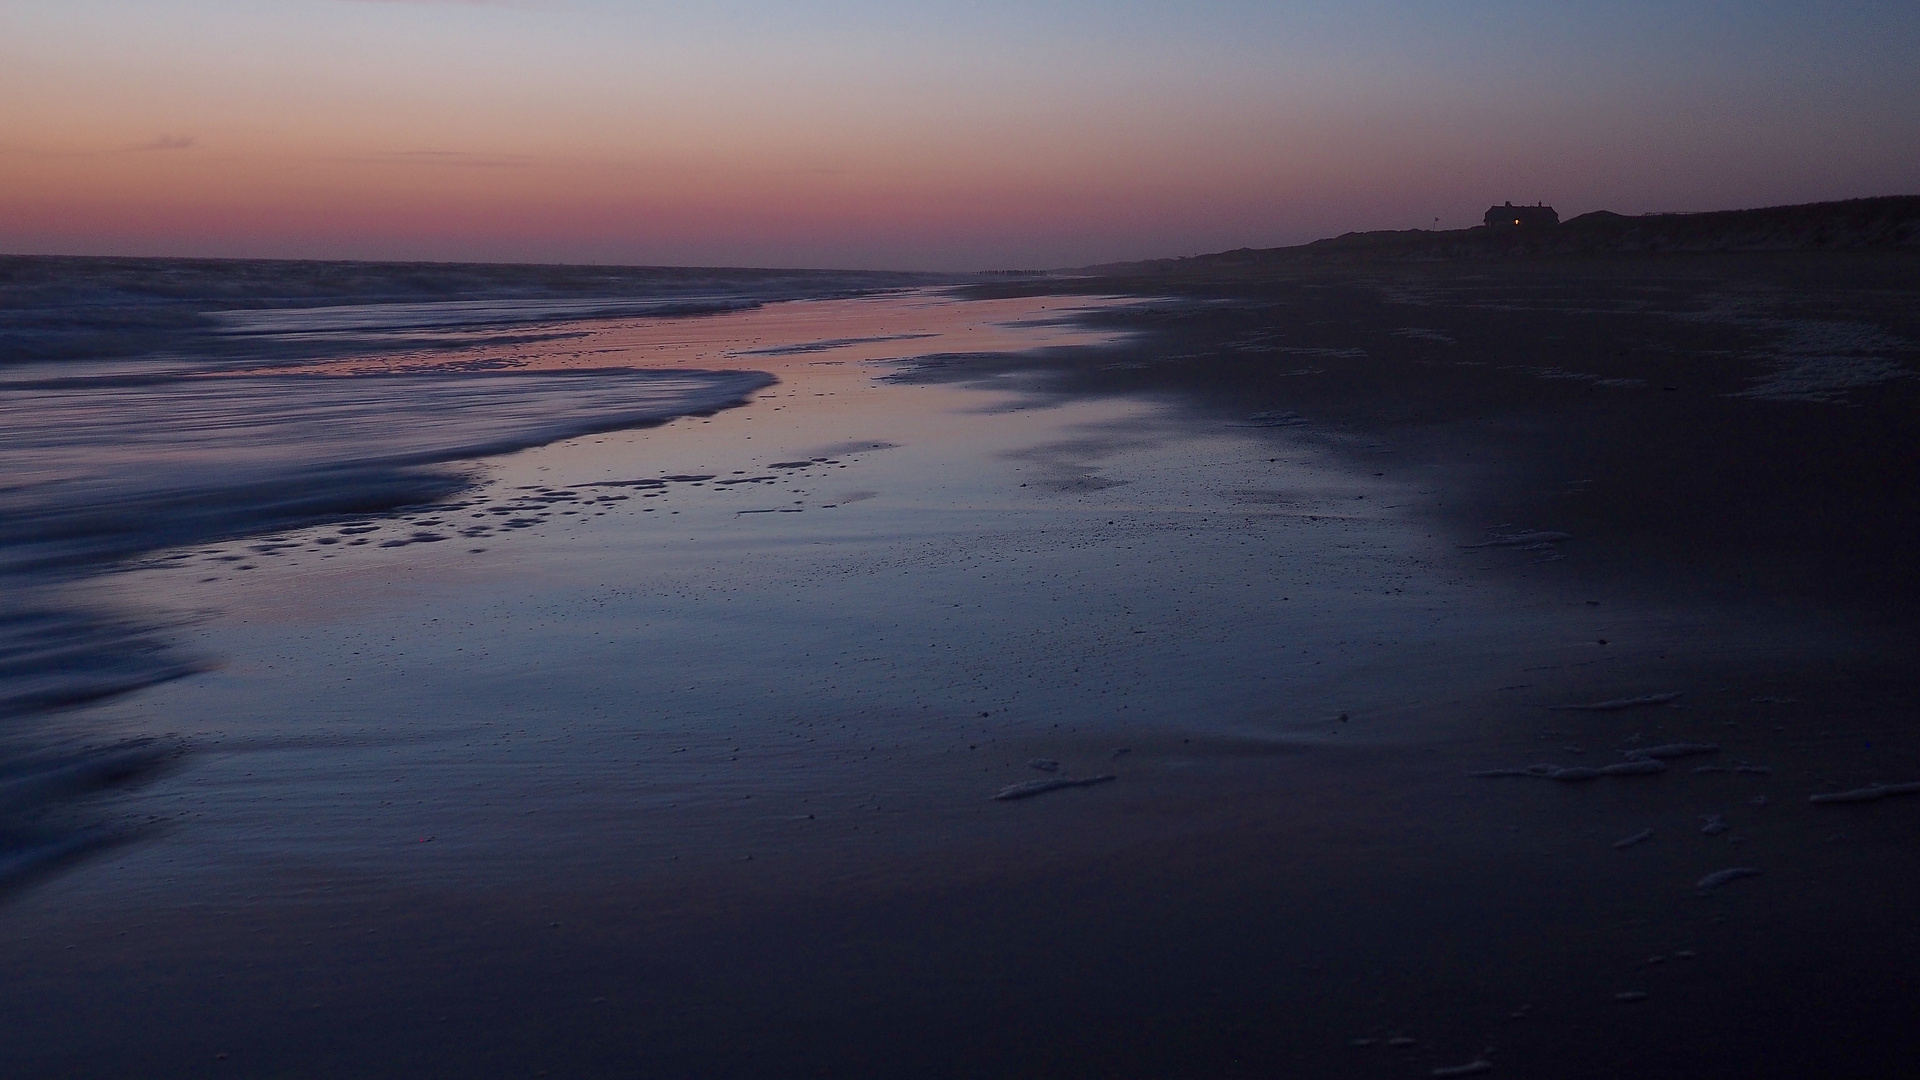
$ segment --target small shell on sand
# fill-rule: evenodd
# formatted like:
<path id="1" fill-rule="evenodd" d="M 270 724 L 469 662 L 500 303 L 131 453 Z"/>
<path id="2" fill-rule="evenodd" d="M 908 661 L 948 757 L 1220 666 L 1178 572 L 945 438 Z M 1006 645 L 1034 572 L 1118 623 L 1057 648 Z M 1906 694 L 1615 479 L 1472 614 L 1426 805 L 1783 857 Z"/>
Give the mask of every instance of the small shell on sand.
<path id="1" fill-rule="evenodd" d="M 1565 711 L 1591 711 L 1596 712 L 1613 711 L 1671 703 L 1682 696 L 1682 692 L 1670 692 L 1630 698 L 1614 699 L 1587 704 L 1548 706 L 1550 710 Z"/>
<path id="2" fill-rule="evenodd" d="M 1735 867 L 1713 872 L 1699 879 L 1696 883 L 1696 889 L 1704 892 L 1738 879 L 1757 876 L 1762 873 L 1759 869 L 1751 867 Z"/>
<path id="3" fill-rule="evenodd" d="M 1064 788 L 1089 786 L 1117 779 L 1115 775 L 1108 774 L 1080 779 L 1061 777 L 1046 778 L 1009 785 L 993 796 L 993 800 L 1017 800 Z"/>
<path id="4" fill-rule="evenodd" d="M 1876 785 L 1837 793 L 1817 794 L 1810 797 L 1809 801 L 1813 803 L 1852 803 L 1876 801 L 1885 797 L 1920 793 L 1920 782 L 1908 782 L 1904 783 Z"/>

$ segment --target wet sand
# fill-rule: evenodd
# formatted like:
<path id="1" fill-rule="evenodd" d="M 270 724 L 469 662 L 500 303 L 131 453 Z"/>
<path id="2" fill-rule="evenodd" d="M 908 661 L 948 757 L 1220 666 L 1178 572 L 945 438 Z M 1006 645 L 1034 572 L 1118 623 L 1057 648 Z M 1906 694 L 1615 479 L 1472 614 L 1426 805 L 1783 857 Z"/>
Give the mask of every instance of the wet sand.
<path id="1" fill-rule="evenodd" d="M 1809 795 L 1920 778 L 1912 689 L 1913 379 L 1857 379 L 1875 357 L 1911 365 L 1913 262 L 1821 257 L 1021 283 L 992 291 L 1152 298 L 1082 318 L 1128 338 L 1004 357 L 972 346 L 908 364 L 897 342 L 716 358 L 783 379 L 743 409 L 498 458 L 466 505 L 210 551 L 102 585 L 119 601 L 205 613 L 194 646 L 227 666 L 67 720 L 90 733 L 173 734 L 191 749 L 177 770 L 112 805 L 170 826 L 16 898 L 6 910 L 8 1071 L 36 1075 L 1422 1075 L 1485 1060 L 1501 1075 L 1892 1075 L 1910 1051 L 1914 797 L 1818 805 Z M 1717 744 L 1652 773 L 1560 780 L 1473 771 L 1624 764 L 1637 749 Z M 1116 781 L 996 803 L 1006 784 L 1110 773 Z M 787 345 L 903 334 L 891 316 Z M 1799 362 L 1801 400 L 1743 396 Z M 682 340 L 746 341 L 718 315 Z M 1746 866 L 1762 873 L 1700 889 L 1708 874 Z"/>

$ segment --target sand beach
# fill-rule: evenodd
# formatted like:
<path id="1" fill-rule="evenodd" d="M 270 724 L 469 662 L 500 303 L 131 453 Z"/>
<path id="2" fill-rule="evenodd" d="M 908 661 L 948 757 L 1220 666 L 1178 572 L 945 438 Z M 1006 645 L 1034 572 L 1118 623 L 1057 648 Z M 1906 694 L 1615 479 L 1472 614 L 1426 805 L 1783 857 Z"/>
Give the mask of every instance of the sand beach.
<path id="1" fill-rule="evenodd" d="M 49 605 L 135 624 L 166 669 L 136 691 L 14 718 L 15 759 L 141 745 L 152 759 L 13 813 L 10 836 L 113 835 L 17 880 L 0 912 L 9 1076 L 964 1076 L 1893 1075 L 1911 1049 L 1915 848 L 1915 561 L 1920 261 L 1888 250 L 1129 266 L 1075 274 L 885 284 L 685 314 L 547 312 L 509 332 L 413 324 L 370 344 L 361 325 L 285 314 L 249 327 L 275 346 L 223 356 L 216 380 L 555 379 L 663 371 L 721 396 L 664 421 L 570 412 L 571 429 L 466 456 L 408 459 L 420 497 L 142 546 L 30 579 Z M 413 390 L 364 439 L 438 422 Z M 545 432 L 552 403 L 528 390 L 513 421 Z"/>

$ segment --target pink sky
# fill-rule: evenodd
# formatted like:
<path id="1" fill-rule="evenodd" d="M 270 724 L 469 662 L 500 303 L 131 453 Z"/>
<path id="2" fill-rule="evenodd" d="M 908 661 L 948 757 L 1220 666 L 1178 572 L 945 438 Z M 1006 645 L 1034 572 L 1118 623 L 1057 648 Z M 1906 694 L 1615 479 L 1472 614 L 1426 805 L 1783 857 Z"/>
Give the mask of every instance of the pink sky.
<path id="1" fill-rule="evenodd" d="M 1265 5 L 1223 4 L 1203 17 L 1154 2 L 1025 6 L 930 4 L 911 14 L 853 2 L 820 4 L 802 20 L 748 1 L 673 15 L 642 4 L 349 3 L 338 0 L 76 0 L 0 7 L 0 251 L 948 268 L 1063 265 L 1302 241 L 1350 229 L 1470 225 L 1488 202 L 1549 200 L 1564 212 L 1708 208 L 1920 191 L 1912 108 L 1920 82 L 1871 25 L 1807 33 L 1789 20 L 1653 25 L 1644 39 L 1567 20 L 1494 42 L 1451 7 L 1383 4 L 1274 16 Z M 1718 49 L 1690 62 L 1681 32 Z"/>

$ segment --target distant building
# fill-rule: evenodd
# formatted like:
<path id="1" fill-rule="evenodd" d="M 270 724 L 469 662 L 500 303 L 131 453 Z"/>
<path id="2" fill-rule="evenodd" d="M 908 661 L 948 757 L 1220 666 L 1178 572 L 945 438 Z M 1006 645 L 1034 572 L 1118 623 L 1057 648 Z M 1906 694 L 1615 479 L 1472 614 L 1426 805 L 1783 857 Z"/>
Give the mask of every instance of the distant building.
<path id="1" fill-rule="evenodd" d="M 1484 223 L 1488 228 L 1538 228 L 1556 226 L 1559 222 L 1558 214 L 1552 207 L 1539 204 L 1532 206 L 1516 206 L 1509 202 L 1502 206 L 1491 207 L 1485 214 Z"/>

